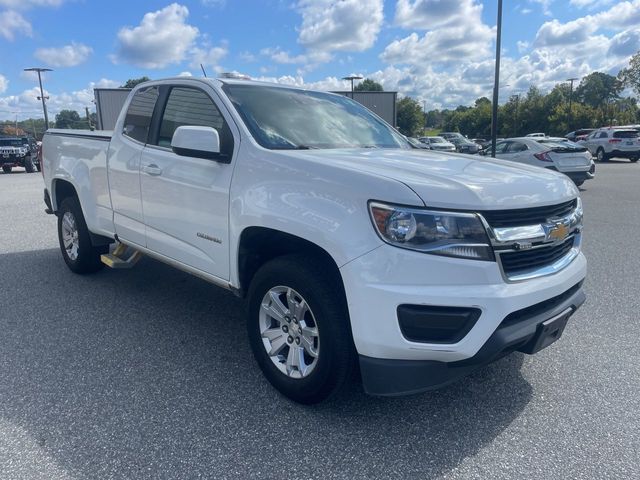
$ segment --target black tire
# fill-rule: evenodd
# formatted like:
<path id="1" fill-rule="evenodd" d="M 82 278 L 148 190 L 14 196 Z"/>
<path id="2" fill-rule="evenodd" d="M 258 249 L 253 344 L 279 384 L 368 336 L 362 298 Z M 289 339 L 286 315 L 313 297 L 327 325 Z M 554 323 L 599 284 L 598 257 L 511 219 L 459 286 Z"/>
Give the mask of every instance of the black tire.
<path id="1" fill-rule="evenodd" d="M 605 149 L 599 148 L 598 149 L 596 153 L 596 157 L 599 163 L 600 162 L 604 162 L 608 161 L 608 156 L 604 150 Z"/>
<path id="2" fill-rule="evenodd" d="M 12 171 L 12 167 L 10 166 L 2 166 L 2 169 L 5 174 L 10 174 Z"/>
<path id="3" fill-rule="evenodd" d="M 576 181 L 574 180 L 575 185 L 579 187 L 583 185 L 585 181 L 586 180 L 580 180 Z"/>
<path id="4" fill-rule="evenodd" d="M 59 243 L 63 258 L 68 267 L 75 273 L 82 274 L 97 272 L 105 266 L 100 259 L 100 255 L 108 252 L 108 246 L 93 247 L 89 233 L 78 199 L 75 197 L 68 197 L 62 201 L 58 213 L 58 233 Z M 76 226 L 78 243 L 77 254 L 77 258 L 71 258 L 66 250 L 63 239 L 63 221 L 67 213 L 72 216 Z"/>
<path id="5" fill-rule="evenodd" d="M 637 157 L 633 157 L 635 158 L 630 158 L 630 160 L 633 164 L 634 163 L 638 162 L 639 158 Z"/>
<path id="6" fill-rule="evenodd" d="M 329 268 L 323 260 L 303 255 L 290 255 L 274 259 L 260 268 L 251 283 L 248 294 L 248 316 L 247 325 L 250 344 L 256 360 L 264 375 L 277 390 L 292 400 L 304 404 L 313 404 L 323 401 L 340 390 L 351 377 L 355 363 L 355 350 L 353 344 L 346 301 L 338 271 L 334 272 L 335 268 Z M 317 362 L 311 373 L 301 378 L 292 378 L 278 368 L 271 359 L 264 346 L 260 330 L 260 311 L 263 298 L 273 288 L 278 286 L 289 287 L 299 293 L 307 303 L 313 314 L 318 332 L 319 344 Z"/>
<path id="7" fill-rule="evenodd" d="M 25 158 L 24 168 L 25 168 L 26 173 L 31 173 L 35 172 L 35 165 L 30 155 L 29 157 Z"/>

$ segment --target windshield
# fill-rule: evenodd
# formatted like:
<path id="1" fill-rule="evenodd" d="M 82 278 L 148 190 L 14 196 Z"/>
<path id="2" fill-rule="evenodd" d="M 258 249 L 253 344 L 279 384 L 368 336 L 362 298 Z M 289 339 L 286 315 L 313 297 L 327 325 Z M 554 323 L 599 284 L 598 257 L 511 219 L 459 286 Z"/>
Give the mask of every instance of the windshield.
<path id="1" fill-rule="evenodd" d="M 346 97 L 326 93 L 286 88 L 249 85 L 225 85 L 224 89 L 256 141 L 265 148 L 274 149 L 345 148 L 410 148 L 406 140 L 362 105 Z"/>
<path id="2" fill-rule="evenodd" d="M 432 143 L 448 143 L 444 138 L 440 137 L 429 137 L 429 141 Z"/>

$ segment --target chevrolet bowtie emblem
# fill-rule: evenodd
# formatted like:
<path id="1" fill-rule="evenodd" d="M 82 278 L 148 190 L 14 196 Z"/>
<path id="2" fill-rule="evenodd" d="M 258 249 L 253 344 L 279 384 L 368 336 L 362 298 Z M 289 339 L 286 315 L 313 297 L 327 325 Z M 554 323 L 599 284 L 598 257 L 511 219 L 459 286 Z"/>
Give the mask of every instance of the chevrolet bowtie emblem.
<path id="1" fill-rule="evenodd" d="M 557 223 L 545 225 L 546 241 L 560 241 L 565 239 L 569 234 L 569 227 L 563 223 Z"/>

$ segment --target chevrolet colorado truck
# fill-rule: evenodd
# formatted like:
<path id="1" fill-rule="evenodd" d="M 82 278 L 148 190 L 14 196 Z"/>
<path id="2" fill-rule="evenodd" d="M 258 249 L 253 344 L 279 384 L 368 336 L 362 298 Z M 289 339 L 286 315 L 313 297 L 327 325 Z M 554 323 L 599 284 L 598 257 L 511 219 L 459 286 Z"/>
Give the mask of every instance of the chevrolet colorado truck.
<path id="1" fill-rule="evenodd" d="M 215 79 L 175 78 L 139 84 L 130 94 L 113 131 L 47 130 L 42 147 L 46 210 L 56 215 L 61 255 L 71 271 L 85 275 L 105 266 L 127 266 L 143 254 L 195 275 L 247 299 L 247 335 L 256 360 L 268 381 L 285 396 L 302 403 L 320 402 L 335 392 L 358 371 L 366 392 L 376 395 L 401 395 L 437 388 L 513 351 L 534 354 L 560 338 L 568 319 L 585 300 L 582 286 L 587 264 L 581 249 L 583 209 L 577 189 L 567 176 L 543 168 L 453 153 L 416 150 L 390 126 L 352 99 L 333 94 L 232 78 Z"/>

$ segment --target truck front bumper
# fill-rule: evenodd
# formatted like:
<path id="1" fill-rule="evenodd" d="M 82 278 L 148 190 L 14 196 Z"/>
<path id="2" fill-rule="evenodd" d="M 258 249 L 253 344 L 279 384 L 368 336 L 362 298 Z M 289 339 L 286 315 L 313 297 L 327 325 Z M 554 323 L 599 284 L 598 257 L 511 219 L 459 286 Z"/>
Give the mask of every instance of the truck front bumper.
<path id="1" fill-rule="evenodd" d="M 566 268 L 554 274 L 516 283 L 505 282 L 497 263 L 440 257 L 384 245 L 342 266 L 341 271 L 347 296 L 354 342 L 359 356 L 364 387 L 367 392 L 379 395 L 400 395 L 439 387 L 465 375 L 474 369 L 515 350 L 536 353 L 535 342 L 550 343 L 551 338 L 541 339 L 542 324 L 562 313 L 562 318 L 556 326 L 563 324 L 585 300 L 581 285 L 586 275 L 586 261 L 581 252 Z M 398 317 L 398 308 L 402 305 L 444 307 L 454 307 L 481 312 L 474 324 L 454 343 L 410 341 L 402 331 Z"/>

